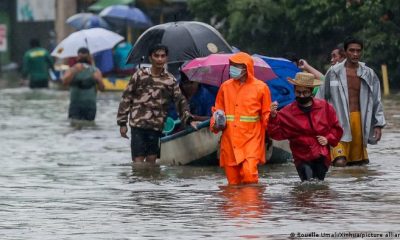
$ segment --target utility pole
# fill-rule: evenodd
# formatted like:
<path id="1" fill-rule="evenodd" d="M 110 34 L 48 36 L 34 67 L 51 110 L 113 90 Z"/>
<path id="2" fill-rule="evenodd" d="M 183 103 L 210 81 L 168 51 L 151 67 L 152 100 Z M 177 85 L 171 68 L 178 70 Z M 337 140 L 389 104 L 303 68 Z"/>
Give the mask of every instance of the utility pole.
<path id="1" fill-rule="evenodd" d="M 57 0 L 56 3 L 56 14 L 55 27 L 57 43 L 61 41 L 71 33 L 73 32 L 73 29 L 66 24 L 65 22 L 67 18 L 77 13 L 77 1 L 79 0 Z"/>

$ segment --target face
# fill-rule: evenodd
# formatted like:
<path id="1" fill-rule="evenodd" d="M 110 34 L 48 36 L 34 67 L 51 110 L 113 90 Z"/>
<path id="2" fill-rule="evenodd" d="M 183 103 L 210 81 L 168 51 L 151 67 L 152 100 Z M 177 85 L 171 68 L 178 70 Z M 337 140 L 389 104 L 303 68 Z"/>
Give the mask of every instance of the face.
<path id="1" fill-rule="evenodd" d="M 355 63 L 355 64 L 359 62 L 362 52 L 362 48 L 360 44 L 355 43 L 350 43 L 345 51 L 347 60 L 348 61 L 352 62 L 350 63 Z"/>
<path id="2" fill-rule="evenodd" d="M 247 73 L 246 69 L 246 65 L 245 64 L 241 64 L 230 62 L 230 66 L 236 67 L 237 68 L 241 70 L 241 73 L 239 78 L 236 79 L 239 79 L 244 76 L 245 76 L 246 72 Z"/>
<path id="3" fill-rule="evenodd" d="M 150 62 L 151 62 L 153 67 L 159 68 L 163 68 L 167 61 L 167 56 L 165 51 L 163 50 L 159 50 L 154 52 L 153 52 L 151 56 L 150 57 Z"/>
<path id="4" fill-rule="evenodd" d="M 84 53 L 80 53 L 79 52 L 77 61 L 81 63 L 90 63 L 90 58 L 89 54 Z"/>
<path id="5" fill-rule="evenodd" d="M 334 49 L 331 53 L 331 65 L 335 65 L 335 64 L 344 60 L 344 59 L 340 54 L 339 49 Z"/>
<path id="6" fill-rule="evenodd" d="M 295 86 L 295 96 L 298 97 L 310 97 L 312 94 L 312 89 L 307 87 L 299 86 Z"/>
<path id="7" fill-rule="evenodd" d="M 186 96 L 189 98 L 195 94 L 197 92 L 199 84 L 198 82 L 190 81 L 189 80 L 183 83 L 182 84 L 182 89 Z"/>

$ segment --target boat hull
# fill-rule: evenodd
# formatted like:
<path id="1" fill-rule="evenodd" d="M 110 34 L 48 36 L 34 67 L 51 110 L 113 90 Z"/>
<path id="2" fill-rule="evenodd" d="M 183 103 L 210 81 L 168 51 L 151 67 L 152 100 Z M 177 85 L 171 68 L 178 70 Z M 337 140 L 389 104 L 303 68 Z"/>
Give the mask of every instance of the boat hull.
<path id="1" fill-rule="evenodd" d="M 202 123 L 203 125 L 199 130 L 195 131 L 192 129 L 188 129 L 166 137 L 161 138 L 161 145 L 160 158 L 157 162 L 161 165 L 218 165 L 219 153 L 219 142 L 221 135 L 212 133 L 208 128 L 208 121 Z M 266 146 L 266 157 L 267 163 L 286 163 L 292 160 L 292 156 L 289 147 L 288 141 L 277 141 L 273 140 Z"/>
<path id="2" fill-rule="evenodd" d="M 212 161 L 212 157 L 216 158 L 217 156 L 216 152 L 219 144 L 220 134 L 217 135 L 213 133 L 206 128 L 203 128 L 199 130 L 183 136 L 171 139 L 168 141 L 161 141 L 161 148 L 160 159 L 159 163 L 162 165 L 185 165 L 190 164 L 195 162 L 200 163 L 202 162 L 198 160 L 204 159 L 204 161 L 208 162 Z"/>

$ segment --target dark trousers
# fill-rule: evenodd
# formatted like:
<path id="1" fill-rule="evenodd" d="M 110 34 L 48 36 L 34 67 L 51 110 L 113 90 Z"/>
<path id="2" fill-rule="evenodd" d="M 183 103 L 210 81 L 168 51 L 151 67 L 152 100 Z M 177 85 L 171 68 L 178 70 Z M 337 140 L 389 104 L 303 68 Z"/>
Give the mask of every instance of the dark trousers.
<path id="1" fill-rule="evenodd" d="M 326 158 L 322 157 L 318 159 L 317 159 L 307 162 L 301 162 L 296 168 L 301 181 L 308 181 L 312 179 L 312 178 L 320 180 L 324 180 L 326 174 L 328 170 L 328 168 L 325 164 L 325 159 Z"/>
<path id="2" fill-rule="evenodd" d="M 145 157 L 151 155 L 159 155 L 160 151 L 160 138 L 162 134 L 160 131 L 156 131 L 151 129 L 147 129 L 132 127 L 131 130 L 131 146 L 132 160 L 136 157 Z"/>
<path id="3" fill-rule="evenodd" d="M 96 114 L 96 108 L 91 107 L 79 106 L 70 104 L 69 109 L 68 117 L 71 119 L 79 120 L 94 121 Z"/>

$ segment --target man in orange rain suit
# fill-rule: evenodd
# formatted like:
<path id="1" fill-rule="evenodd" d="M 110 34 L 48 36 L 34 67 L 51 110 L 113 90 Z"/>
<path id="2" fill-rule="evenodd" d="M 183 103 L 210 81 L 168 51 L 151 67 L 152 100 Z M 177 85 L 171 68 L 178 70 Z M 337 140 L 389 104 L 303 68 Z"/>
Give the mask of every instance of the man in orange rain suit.
<path id="1" fill-rule="evenodd" d="M 242 52 L 240 52 L 230 57 L 230 62 L 229 71 L 231 79 L 224 82 L 220 87 L 213 110 L 214 114 L 217 110 L 222 110 L 225 114 L 226 118 L 226 122 L 225 126 L 216 125 L 216 114 L 213 115 L 210 122 L 210 129 L 215 133 L 222 131 L 220 155 L 220 166 L 224 168 L 229 185 L 258 183 L 258 170 L 257 165 L 265 163 L 265 134 L 269 118 L 271 101 L 270 92 L 266 84 L 254 77 L 254 64 L 251 56 Z"/>

